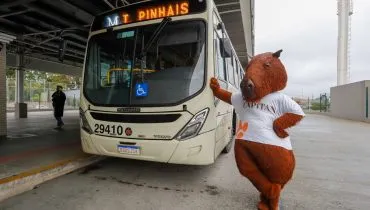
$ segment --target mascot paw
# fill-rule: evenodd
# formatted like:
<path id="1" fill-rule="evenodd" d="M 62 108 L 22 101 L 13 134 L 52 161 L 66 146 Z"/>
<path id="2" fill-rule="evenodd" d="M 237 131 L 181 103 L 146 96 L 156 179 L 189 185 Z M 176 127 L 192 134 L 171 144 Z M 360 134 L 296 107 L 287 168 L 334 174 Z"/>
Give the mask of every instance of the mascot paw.
<path id="1" fill-rule="evenodd" d="M 275 132 L 277 135 L 278 136 L 281 138 L 285 138 L 289 136 L 289 134 L 283 129 L 278 125 L 276 125 L 278 124 L 274 122 L 273 128 Z"/>
<path id="2" fill-rule="evenodd" d="M 216 78 L 212 78 L 211 81 L 210 86 L 213 91 L 218 91 L 216 90 L 220 89 L 220 86 L 217 79 Z"/>
<path id="3" fill-rule="evenodd" d="M 269 206 L 270 208 L 268 209 L 273 210 L 280 210 L 279 205 L 279 199 L 273 199 L 269 200 L 270 204 L 269 202 Z"/>
<path id="4" fill-rule="evenodd" d="M 258 203 L 257 209 L 258 207 L 258 210 L 269 210 L 269 206 L 265 203 L 261 201 Z"/>

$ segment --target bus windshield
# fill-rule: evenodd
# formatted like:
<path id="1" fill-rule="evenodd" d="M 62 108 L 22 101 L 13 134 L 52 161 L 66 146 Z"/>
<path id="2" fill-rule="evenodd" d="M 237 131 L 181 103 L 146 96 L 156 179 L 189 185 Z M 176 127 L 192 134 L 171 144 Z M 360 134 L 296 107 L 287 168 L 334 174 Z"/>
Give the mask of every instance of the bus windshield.
<path id="1" fill-rule="evenodd" d="M 92 36 L 89 41 L 85 65 L 84 84 L 84 95 L 92 104 L 102 106 L 158 106 L 178 103 L 192 96 L 201 90 L 205 81 L 205 25 L 203 21 L 182 21 L 180 22 L 169 22 L 158 35 L 149 49 L 143 54 L 143 49 L 156 30 L 159 24 L 138 27 L 114 31 L 110 31 Z"/>

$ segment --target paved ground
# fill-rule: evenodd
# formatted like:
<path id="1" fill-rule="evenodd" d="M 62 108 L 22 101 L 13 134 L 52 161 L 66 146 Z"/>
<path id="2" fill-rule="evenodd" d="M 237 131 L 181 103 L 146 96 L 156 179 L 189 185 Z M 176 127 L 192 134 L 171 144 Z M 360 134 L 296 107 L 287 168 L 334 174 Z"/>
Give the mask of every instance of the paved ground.
<path id="1" fill-rule="evenodd" d="M 31 191 L 12 198 L 0 204 L 0 210 L 10 209 L 19 210 L 33 209 L 44 210 L 56 209 L 67 210 L 78 209 L 136 209 L 140 210 L 159 209 L 200 209 L 205 210 L 212 209 L 231 209 L 236 210 L 255 209 L 258 194 L 251 184 L 238 174 L 235 163 L 233 153 L 219 157 L 216 163 L 210 166 L 183 166 L 110 158 L 93 167 L 70 174 L 48 182 Z M 311 210 L 322 209 L 349 210 L 368 210 L 370 206 L 370 124 L 335 119 L 317 115 L 308 115 L 302 124 L 291 132 L 297 160 L 297 166 L 293 180 L 287 186 L 282 196 L 283 205 L 286 210 L 304 209 Z"/>
<path id="2" fill-rule="evenodd" d="M 64 115 L 65 127 L 61 130 L 55 130 L 56 125 L 56 121 L 53 117 L 53 112 L 30 112 L 27 119 L 14 119 L 14 113 L 8 113 L 8 139 L 4 141 L 0 142 L 0 178 L 4 178 L 27 171 L 54 163 L 74 156 L 82 153 L 79 135 L 79 119 L 78 110 L 76 111 L 66 111 Z"/>
<path id="3" fill-rule="evenodd" d="M 39 112 L 28 112 L 28 118 L 22 119 L 15 119 L 14 113 L 7 113 L 7 122 L 8 136 L 12 137 L 13 135 L 22 134 L 34 134 L 40 136 L 50 134 L 54 134 L 58 132 L 58 131 L 52 129 L 56 127 L 56 121 L 53 116 L 53 111 L 41 111 Z M 65 110 L 63 119 L 65 123 L 65 128 L 78 129 L 79 127 L 79 110 Z"/>

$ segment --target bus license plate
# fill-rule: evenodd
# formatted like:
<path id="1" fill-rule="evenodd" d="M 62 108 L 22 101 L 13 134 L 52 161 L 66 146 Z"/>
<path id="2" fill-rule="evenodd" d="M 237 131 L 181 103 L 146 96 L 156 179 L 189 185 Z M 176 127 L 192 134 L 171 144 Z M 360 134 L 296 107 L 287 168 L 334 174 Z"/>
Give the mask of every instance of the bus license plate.
<path id="1" fill-rule="evenodd" d="M 118 145 L 118 152 L 122 154 L 138 155 L 140 155 L 140 147 L 138 146 L 128 146 Z"/>

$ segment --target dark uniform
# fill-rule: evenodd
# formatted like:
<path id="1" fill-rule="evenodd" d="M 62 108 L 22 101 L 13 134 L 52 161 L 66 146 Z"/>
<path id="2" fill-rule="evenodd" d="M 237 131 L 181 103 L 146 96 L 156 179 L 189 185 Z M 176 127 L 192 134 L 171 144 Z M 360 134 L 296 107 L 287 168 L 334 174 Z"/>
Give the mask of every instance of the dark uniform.
<path id="1" fill-rule="evenodd" d="M 57 87 L 57 91 L 53 93 L 52 98 L 53 105 L 54 111 L 54 117 L 56 118 L 57 122 L 57 126 L 60 127 L 64 125 L 63 121 L 62 120 L 64 110 L 64 106 L 66 99 L 66 95 L 62 92 L 62 88 L 63 87 L 59 86 Z"/>

